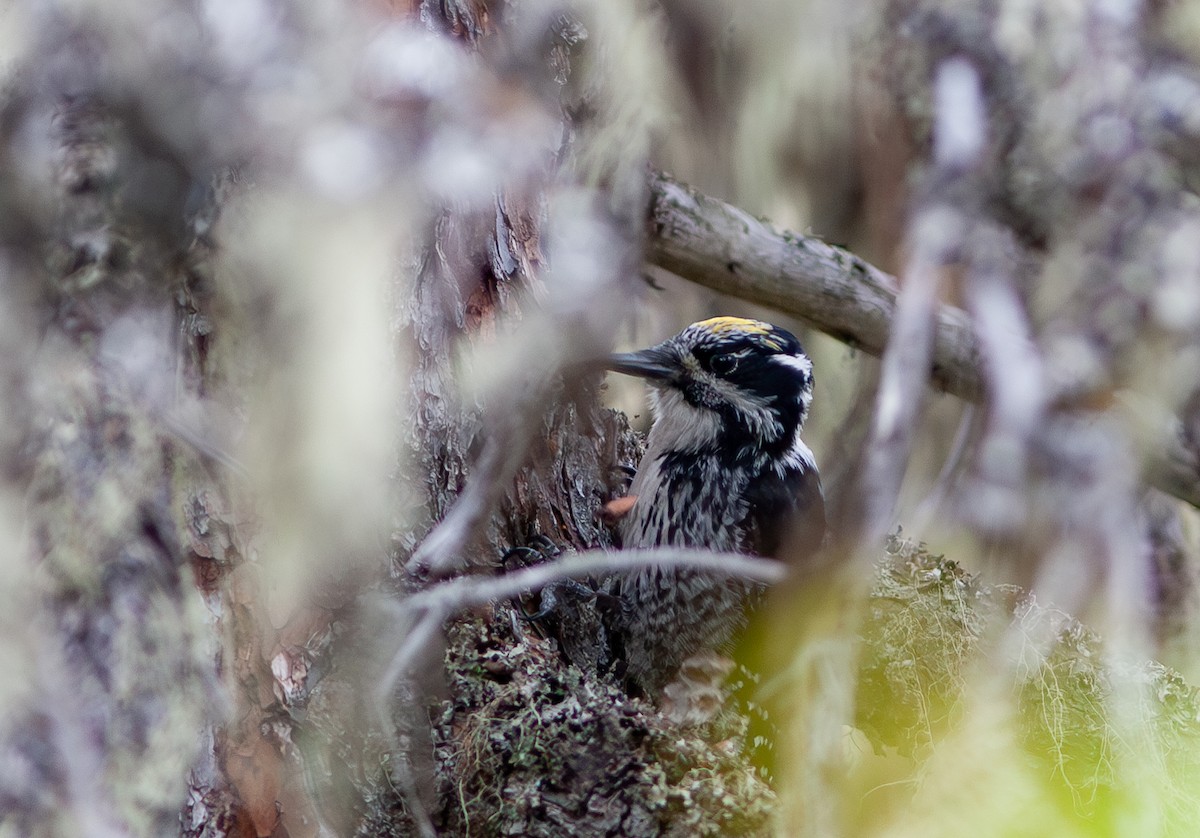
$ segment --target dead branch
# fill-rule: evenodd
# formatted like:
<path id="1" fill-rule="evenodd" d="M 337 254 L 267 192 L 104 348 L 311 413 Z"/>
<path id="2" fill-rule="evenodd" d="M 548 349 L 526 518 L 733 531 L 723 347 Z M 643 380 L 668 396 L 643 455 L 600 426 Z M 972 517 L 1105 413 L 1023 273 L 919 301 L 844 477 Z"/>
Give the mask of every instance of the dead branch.
<path id="1" fill-rule="evenodd" d="M 895 315 L 899 285 L 895 278 L 850 252 L 812 237 L 780 230 L 738 208 L 702 194 L 659 172 L 651 175 L 650 227 L 647 248 L 647 260 L 684 278 L 725 294 L 777 308 L 844 342 L 878 357 L 883 353 Z M 982 389 L 976 341 L 964 311 L 943 305 L 937 311 L 932 381 L 938 388 L 972 401 L 980 399 Z"/>

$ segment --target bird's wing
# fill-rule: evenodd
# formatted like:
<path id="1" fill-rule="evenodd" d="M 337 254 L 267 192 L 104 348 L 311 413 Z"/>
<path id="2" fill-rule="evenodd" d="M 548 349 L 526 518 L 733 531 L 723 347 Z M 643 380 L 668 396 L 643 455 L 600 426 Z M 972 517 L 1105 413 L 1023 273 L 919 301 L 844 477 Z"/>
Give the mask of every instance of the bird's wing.
<path id="1" fill-rule="evenodd" d="M 819 476 L 815 469 L 791 469 L 781 475 L 771 470 L 752 483 L 747 490 L 748 507 L 745 525 L 749 533 L 749 546 L 759 555 L 801 562 L 818 551 L 825 535 L 826 523 L 824 498 Z"/>

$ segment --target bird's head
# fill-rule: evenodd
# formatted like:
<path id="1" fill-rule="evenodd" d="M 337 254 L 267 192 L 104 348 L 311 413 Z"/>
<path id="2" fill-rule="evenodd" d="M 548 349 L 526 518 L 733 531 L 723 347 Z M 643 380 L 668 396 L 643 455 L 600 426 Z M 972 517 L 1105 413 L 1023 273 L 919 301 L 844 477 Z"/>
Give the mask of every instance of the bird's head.
<path id="1" fill-rule="evenodd" d="M 734 317 L 717 317 L 692 324 L 661 344 L 638 352 L 610 356 L 606 365 L 610 370 L 647 379 L 652 387 L 651 405 L 656 419 L 651 433 L 664 448 L 677 451 L 711 449 L 725 451 L 739 459 L 780 458 L 799 443 L 798 433 L 807 415 L 813 392 L 812 363 L 792 333 L 764 322 Z"/>

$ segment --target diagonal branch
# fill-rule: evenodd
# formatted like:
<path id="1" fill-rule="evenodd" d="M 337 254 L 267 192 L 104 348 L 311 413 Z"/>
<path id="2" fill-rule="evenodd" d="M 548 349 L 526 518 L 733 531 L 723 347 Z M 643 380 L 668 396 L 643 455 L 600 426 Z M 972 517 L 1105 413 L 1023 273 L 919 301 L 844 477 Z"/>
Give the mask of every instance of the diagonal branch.
<path id="1" fill-rule="evenodd" d="M 651 173 L 646 257 L 650 262 L 688 280 L 730 296 L 776 308 L 848 344 L 877 356 L 882 354 L 895 317 L 898 286 L 895 278 L 847 251 L 811 237 L 780 230 L 738 208 L 697 192 L 661 173 Z M 979 401 L 985 393 L 977 340 L 967 315 L 958 308 L 942 304 L 937 310 L 930 378 L 933 386 L 969 401 Z M 1177 419 L 1155 429 L 1151 443 L 1145 446 L 1148 481 L 1161 490 L 1200 508 L 1200 458 L 1184 444 Z M 1078 383 L 1060 384 L 1059 395 L 1067 397 Z"/>
<path id="2" fill-rule="evenodd" d="M 695 191 L 662 173 L 651 175 L 650 229 L 647 244 L 647 260 L 684 278 L 727 295 L 777 308 L 844 342 L 877 356 L 882 355 L 895 316 L 898 285 L 895 278 L 847 251 L 810 237 L 778 229 L 738 208 Z M 959 309 L 942 305 L 937 312 L 932 378 L 936 387 L 971 401 L 980 399 L 983 389 L 976 343 L 967 315 Z"/>

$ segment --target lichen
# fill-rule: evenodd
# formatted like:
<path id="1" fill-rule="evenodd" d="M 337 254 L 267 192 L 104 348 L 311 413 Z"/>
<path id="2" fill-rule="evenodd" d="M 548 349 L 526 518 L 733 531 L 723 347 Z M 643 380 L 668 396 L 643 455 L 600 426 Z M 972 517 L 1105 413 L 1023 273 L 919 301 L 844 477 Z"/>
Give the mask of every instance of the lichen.
<path id="1" fill-rule="evenodd" d="M 451 834 L 555 836 L 560 835 L 765 835 L 775 795 L 744 757 L 740 743 L 718 738 L 731 730 L 729 720 L 684 729 L 667 721 L 650 702 L 629 696 L 611 678 L 564 663 L 553 641 L 539 637 L 515 621 L 510 607 L 499 604 L 491 615 L 461 620 L 449 625 L 446 664 L 452 698 L 444 702 L 435 730 L 439 771 L 457 799 L 444 807 L 442 828 Z"/>
<path id="2" fill-rule="evenodd" d="M 864 642 L 859 681 L 858 724 L 876 745 L 894 746 L 905 756 L 928 748 L 941 728 L 952 722 L 959 705 L 965 665 L 977 648 L 992 606 L 990 592 L 954 562 L 928 552 L 922 545 L 892 537 L 884 560 L 878 564 L 876 583 L 872 591 L 862 632 Z"/>
<path id="3" fill-rule="evenodd" d="M 929 553 L 924 545 L 893 538 L 878 571 L 862 633 L 862 661 L 857 698 L 857 723 L 877 749 L 891 748 L 916 760 L 915 772 L 956 729 L 969 725 L 973 691 L 986 671 L 1011 698 L 1013 740 L 1032 774 L 1043 779 L 1043 790 L 1061 811 L 1090 823 L 1118 822 L 1133 807 L 1149 805 L 1135 799 L 1149 782 L 1167 825 L 1185 835 L 1200 822 L 1200 811 L 1193 791 L 1200 780 L 1200 695 L 1177 672 L 1157 662 L 1125 659 L 1110 649 L 1098 634 L 1070 616 L 1011 586 L 988 587 L 947 558 Z"/>

